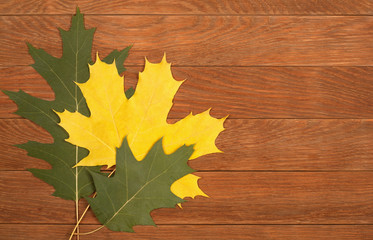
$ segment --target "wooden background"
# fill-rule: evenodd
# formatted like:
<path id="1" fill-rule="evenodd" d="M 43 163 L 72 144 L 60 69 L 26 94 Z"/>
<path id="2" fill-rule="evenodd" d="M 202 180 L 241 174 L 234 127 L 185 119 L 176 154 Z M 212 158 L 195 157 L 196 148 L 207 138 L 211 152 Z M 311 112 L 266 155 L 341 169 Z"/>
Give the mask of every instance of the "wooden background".
<path id="1" fill-rule="evenodd" d="M 50 100 L 54 97 L 45 81 L 29 66 L 33 61 L 27 52 L 26 40 L 56 56 L 61 56 L 61 41 L 57 28 L 69 29 L 71 16 L 78 4 L 85 16 L 87 27 L 97 27 L 94 42 L 94 51 L 99 50 L 104 56 L 112 49 L 134 44 L 126 64 L 128 70 L 125 74 L 126 87 L 135 86 L 137 72 L 142 69 L 145 55 L 152 62 L 160 61 L 164 51 L 172 63 L 175 79 L 187 79 L 176 97 L 170 118 L 177 119 L 184 117 L 191 111 L 198 113 L 212 106 L 212 115 L 216 117 L 230 116 L 225 125 L 227 129 L 218 137 L 217 144 L 225 153 L 202 157 L 191 162 L 191 166 L 199 170 L 201 188 L 212 198 L 199 198 L 185 203 L 183 209 L 163 209 L 152 212 L 158 227 L 136 227 L 137 234 L 120 233 L 103 230 L 82 239 L 190 239 L 265 239 L 295 240 L 336 239 L 340 240 L 373 239 L 373 0 L 363 0 L 175 0 L 104 0 L 98 1 L 44 0 L 0 0 L 0 89 L 21 90 Z M 25 152 L 12 145 L 32 140 L 48 142 L 52 140 L 45 131 L 32 123 L 13 114 L 17 106 L 0 93 L 0 239 L 67 239 L 75 221 L 73 202 L 52 197 L 53 188 L 34 177 L 24 169 L 32 167 L 48 168 L 48 163 L 26 156 Z M 82 231 L 96 229 L 98 222 L 90 213 L 83 222 Z"/>

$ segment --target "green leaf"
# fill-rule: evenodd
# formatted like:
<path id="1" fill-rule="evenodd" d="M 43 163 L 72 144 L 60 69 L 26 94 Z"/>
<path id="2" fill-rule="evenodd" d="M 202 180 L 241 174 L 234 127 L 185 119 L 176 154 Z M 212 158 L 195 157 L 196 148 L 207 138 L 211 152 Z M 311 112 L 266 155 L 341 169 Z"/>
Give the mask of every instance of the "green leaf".
<path id="1" fill-rule="evenodd" d="M 99 167 L 82 167 L 72 168 L 75 164 L 88 155 L 88 150 L 73 145 L 64 141 L 69 135 L 57 124 L 59 119 L 54 110 L 59 111 L 66 109 L 70 111 L 77 111 L 89 117 L 89 110 L 85 100 L 79 88 L 74 82 L 82 83 L 87 81 L 89 77 L 89 70 L 88 65 L 91 61 L 91 53 L 93 36 L 95 28 L 85 29 L 83 16 L 77 8 L 76 15 L 72 17 L 71 28 L 67 31 L 59 29 L 62 38 L 63 48 L 63 53 L 61 58 L 57 58 L 50 55 L 42 49 L 38 49 L 28 43 L 29 52 L 35 62 L 32 66 L 48 83 L 51 87 L 55 94 L 55 99 L 51 101 L 40 99 L 32 96 L 21 90 L 17 92 L 8 91 L 4 91 L 18 106 L 17 114 L 32 121 L 45 129 L 50 133 L 54 140 L 53 144 L 46 144 L 31 141 L 17 146 L 26 150 L 30 156 L 44 160 L 51 164 L 52 169 L 28 169 L 35 176 L 55 187 L 54 195 L 65 199 L 76 200 L 89 195 L 94 191 L 94 186 L 88 170 L 95 172 L 99 172 Z M 120 51 L 115 50 L 106 57 L 103 61 L 111 62 L 115 60 L 117 65 L 121 67 L 121 71 L 124 71 L 123 63 L 128 54 L 130 46 Z"/>
<path id="2" fill-rule="evenodd" d="M 109 64 L 113 63 L 114 59 L 116 61 L 116 65 L 118 72 L 118 74 L 120 74 L 126 70 L 123 65 L 123 63 L 128 56 L 130 50 L 132 46 L 130 46 L 120 51 L 116 50 L 114 50 L 106 57 L 102 60 L 104 62 Z"/>
<path id="3" fill-rule="evenodd" d="M 116 171 L 114 176 L 109 178 L 98 173 L 91 172 L 97 192 L 97 198 L 86 198 L 99 221 L 113 231 L 122 231 L 133 232 L 132 227 L 136 225 L 155 225 L 150 215 L 151 211 L 158 208 L 169 207 L 175 207 L 175 205 L 184 201 L 172 193 L 170 189 L 171 185 L 177 180 L 194 171 L 186 164 L 193 151 L 193 146 L 183 146 L 170 155 L 166 155 L 163 150 L 162 143 L 162 139 L 156 142 L 142 162 L 137 161 L 133 155 L 125 137 L 121 147 L 117 149 L 116 158 Z"/>
<path id="4" fill-rule="evenodd" d="M 54 167 L 51 169 L 27 169 L 35 176 L 51 185 L 53 185 L 55 189 L 54 195 L 66 199 L 75 200 L 75 194 L 78 193 L 78 199 L 83 196 L 87 196 L 94 192 L 95 189 L 92 183 L 91 177 L 86 167 L 73 168 L 75 161 L 67 161 L 76 159 L 75 154 L 79 153 L 78 158 L 85 157 L 87 153 L 85 149 L 76 152 L 75 147 L 71 148 L 72 145 L 66 142 L 60 140 L 52 144 L 45 144 L 31 141 L 17 146 L 28 151 L 28 155 L 34 157 L 42 159 L 49 163 Z M 100 167 L 90 168 L 93 172 L 99 172 Z M 77 189 L 75 187 L 75 183 L 79 183 Z"/>
<path id="5" fill-rule="evenodd" d="M 134 95 L 135 91 L 135 89 L 131 87 L 125 92 L 125 95 L 128 100 L 129 99 Z"/>

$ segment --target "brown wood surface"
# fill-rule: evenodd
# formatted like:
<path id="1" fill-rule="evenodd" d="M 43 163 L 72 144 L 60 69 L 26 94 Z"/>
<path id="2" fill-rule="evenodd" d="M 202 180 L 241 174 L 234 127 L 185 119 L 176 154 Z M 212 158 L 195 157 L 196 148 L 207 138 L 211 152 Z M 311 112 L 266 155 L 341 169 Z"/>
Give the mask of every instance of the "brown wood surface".
<path id="1" fill-rule="evenodd" d="M 201 187 L 211 198 L 199 197 L 183 204 L 183 208 L 157 209 L 152 212 L 153 220 L 159 224 L 373 224 L 373 176 L 371 172 L 199 172 L 198 176 L 202 177 L 199 181 Z M 38 179 L 34 178 L 31 173 L 23 171 L 1 171 L 0 176 L 1 197 L 0 202 L 0 223 L 69 224 L 74 224 L 74 215 L 70 214 L 74 209 L 74 202 L 64 200 L 51 196 L 53 188 Z M 90 211 L 83 223 L 98 224 L 96 219 Z M 81 200 L 81 210 L 87 202 Z M 13 188 L 9 186 L 17 186 L 17 191 Z"/>
<path id="2" fill-rule="evenodd" d="M 176 79 L 180 80 L 187 79 L 181 87 L 175 98 L 175 103 L 169 116 L 171 118 L 183 118 L 191 112 L 198 113 L 212 107 L 212 115 L 219 118 L 229 114 L 231 119 L 240 118 L 373 118 L 373 67 L 228 67 L 172 67 L 173 72 Z M 0 88 L 15 91 L 21 89 L 35 96 L 51 100 L 54 96 L 46 81 L 41 78 L 35 70 L 28 66 L 24 67 L 18 67 L 0 68 Z M 0 118 L 18 118 L 13 113 L 18 107 L 4 94 L 0 92 Z M 125 74 L 125 82 L 127 87 L 135 87 L 138 73 L 143 68 L 137 67 L 130 67 Z"/>
<path id="3" fill-rule="evenodd" d="M 0 0 L 0 89 L 15 90 L 21 89 L 37 97 L 53 100 L 53 95 L 48 85 L 29 65 L 33 63 L 25 44 L 26 40 L 58 57 L 61 53 L 61 41 L 57 27 L 67 29 L 77 4 L 86 15 L 86 27 L 97 27 L 94 40 L 93 53 L 99 51 L 102 57 L 112 50 L 134 44 L 126 64 L 128 70 L 125 74 L 126 88 L 136 85 L 137 72 L 142 69 L 145 55 L 152 62 L 160 61 L 164 51 L 172 63 L 175 79 L 187 79 L 175 99 L 175 104 L 169 116 L 172 122 L 185 116 L 191 111 L 196 113 L 212 107 L 211 114 L 215 117 L 230 116 L 225 125 L 226 129 L 218 138 L 216 143 L 225 153 L 206 155 L 189 163 L 201 175 L 200 186 L 211 198 L 198 197 L 184 204 L 182 209 L 159 209 L 151 213 L 159 228 L 138 226 L 135 234 L 113 232 L 105 229 L 80 239 L 194 239 L 312 240 L 316 239 L 361 240 L 373 240 L 373 0 L 185 0 L 109 0 L 96 1 L 50 0 Z M 0 240 L 17 239 L 38 240 L 67 239 L 75 222 L 73 202 L 53 197 L 53 188 L 32 176 L 25 168 L 48 168 L 49 164 L 28 156 L 14 145 L 31 140 L 45 142 L 52 141 L 47 132 L 34 124 L 13 114 L 17 107 L 0 91 Z M 90 211 L 82 223 L 81 232 L 87 232 L 100 226 Z M 85 208 L 86 203 L 84 199 L 80 203 L 80 212 Z"/>
<path id="4" fill-rule="evenodd" d="M 373 13 L 373 2 L 369 0 L 361 0 L 357 1 L 351 0 L 325 0 L 321 1 L 315 0 L 289 0 L 285 1 L 279 0 L 268 0 L 264 1 L 250 0 L 202 0 L 204 1 L 196 0 L 183 1 L 177 0 L 139 0 L 135 1 L 127 0 L 102 0 L 98 1 L 86 0 L 32 0 L 24 1 L 10 0 L 6 1 L 4 0 L 0 2 L 0 14 L 9 15 L 51 14 L 70 14 L 74 11 L 76 6 L 80 7 L 81 11 L 87 14 L 189 14 L 239 14 L 272 15 L 296 15 L 300 14 L 311 15 L 361 15 Z"/>
<path id="5" fill-rule="evenodd" d="M 115 232 L 108 230 L 102 230 L 94 234 L 97 239 L 118 239 L 142 240 L 146 239 L 159 240 L 173 240 L 177 239 L 194 240 L 204 240 L 208 239 L 227 240 L 250 240 L 265 239 L 288 240 L 328 240 L 332 239 L 345 240 L 354 240 L 358 239 L 371 240 L 373 235 L 373 228 L 369 225 L 159 225 L 156 229 L 155 227 L 139 226 L 135 227 L 135 234 L 131 233 Z M 39 239 L 49 239 L 52 235 L 54 240 L 65 240 L 69 237 L 68 233 L 73 229 L 74 225 L 46 225 L 42 224 L 38 225 L 16 224 L 0 224 L 0 232 L 4 233 L 0 238 L 6 240 L 14 238 L 14 232 L 17 232 L 17 240 L 29 240 L 31 236 L 39 236 Z M 81 232 L 87 232 L 96 229 L 100 225 L 82 225 Z M 82 240 L 92 239 L 92 236 L 81 236 Z"/>
<path id="6" fill-rule="evenodd" d="M 94 52 L 98 51 L 104 55 L 109 53 L 114 48 L 123 48 L 128 45 L 134 44 L 131 54 L 126 62 L 130 65 L 143 65 L 145 55 L 150 60 L 160 60 L 163 52 L 167 52 L 170 61 L 176 65 L 199 66 L 256 66 L 260 65 L 283 66 L 349 66 L 353 65 L 368 66 L 373 64 L 373 16 L 279 16 L 151 16 L 147 15 L 135 16 L 100 16 L 92 15 L 85 18 L 88 27 L 97 27 L 94 43 Z M 56 25 L 66 30 L 70 24 L 70 16 L 38 16 L 0 16 L 0 45 L 3 49 L 0 53 L 0 66 L 27 65 L 32 63 L 31 58 L 27 53 L 26 41 L 30 42 L 37 47 L 42 48 L 56 56 L 61 55 L 61 41 Z"/>
<path id="7" fill-rule="evenodd" d="M 205 171 L 217 170 L 221 171 L 225 170 L 234 171 L 262 170 L 285 171 L 305 170 L 312 171 L 373 170 L 373 120 L 333 119 L 326 120 L 308 119 L 228 119 L 225 124 L 226 129 L 217 139 L 216 145 L 225 153 L 204 156 L 189 162 L 192 168 Z M 14 144 L 23 143 L 30 141 L 51 142 L 52 140 L 47 132 L 29 121 L 21 119 L 1 119 L 0 124 L 0 158 L 2 162 L 0 170 L 23 170 L 27 168 L 49 168 L 49 164 L 41 160 L 27 156 L 25 151 L 14 146 Z"/>

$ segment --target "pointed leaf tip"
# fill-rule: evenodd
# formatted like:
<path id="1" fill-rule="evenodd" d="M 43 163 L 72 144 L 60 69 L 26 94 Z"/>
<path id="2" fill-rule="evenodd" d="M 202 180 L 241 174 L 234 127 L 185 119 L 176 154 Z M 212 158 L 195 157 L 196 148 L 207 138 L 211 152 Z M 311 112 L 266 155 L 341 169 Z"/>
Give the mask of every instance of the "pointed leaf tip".
<path id="1" fill-rule="evenodd" d="M 230 116 L 229 114 L 227 115 L 226 116 L 219 119 L 220 120 L 223 122 Z"/>
<path id="2" fill-rule="evenodd" d="M 3 90 L 5 89 L 1 90 L 1 92 L 2 92 L 6 95 L 8 95 L 8 93 L 12 92 L 8 90 Z"/>
<path id="3" fill-rule="evenodd" d="M 101 62 L 101 59 L 100 59 L 98 51 L 96 53 L 96 62 Z"/>
<path id="4" fill-rule="evenodd" d="M 164 52 L 164 54 L 162 58 L 162 63 L 163 61 L 167 62 L 166 57 L 166 52 Z"/>
<path id="5" fill-rule="evenodd" d="M 31 51 L 37 49 L 31 44 L 32 43 L 26 42 L 26 44 L 28 48 L 29 53 L 32 55 Z"/>

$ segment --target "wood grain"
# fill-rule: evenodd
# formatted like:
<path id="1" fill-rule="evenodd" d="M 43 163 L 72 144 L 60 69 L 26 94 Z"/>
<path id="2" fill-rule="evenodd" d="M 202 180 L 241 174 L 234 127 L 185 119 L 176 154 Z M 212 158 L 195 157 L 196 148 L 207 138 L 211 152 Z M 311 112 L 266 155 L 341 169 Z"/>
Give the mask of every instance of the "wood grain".
<path id="1" fill-rule="evenodd" d="M 184 204 L 182 209 L 159 209 L 151 213 L 159 227 L 136 226 L 136 234 L 120 233 L 104 230 L 80 239 L 194 239 L 312 240 L 316 239 L 361 240 L 373 240 L 373 71 L 373 0 L 331 0 L 203 0 L 140 0 L 136 1 L 122 0 L 52 0 L 0 1 L 0 89 L 17 90 L 22 89 L 35 96 L 53 100 L 53 93 L 41 77 L 28 65 L 34 63 L 27 51 L 26 40 L 57 57 L 61 55 L 61 41 L 57 27 L 67 29 L 77 5 L 85 15 L 86 27 L 97 27 L 93 50 L 103 56 L 115 48 L 122 48 L 134 44 L 127 62 L 126 88 L 136 85 L 137 72 L 143 67 L 145 55 L 152 62 L 159 61 L 164 51 L 172 63 L 175 79 L 187 79 L 175 99 L 175 104 L 169 116 L 172 123 L 191 112 L 196 113 L 211 107 L 213 117 L 231 116 L 225 123 L 226 130 L 217 138 L 217 146 L 226 153 L 208 155 L 190 162 L 191 167 L 199 170 L 201 188 L 212 198 L 199 197 Z M 67 239 L 75 221 L 74 203 L 51 196 L 53 188 L 32 176 L 25 168 L 50 168 L 46 162 L 26 156 L 25 152 L 12 145 L 30 140 L 52 142 L 47 132 L 32 123 L 13 114 L 17 107 L 0 91 L 0 239 Z M 99 224 L 90 211 L 80 230 L 86 232 L 95 229 Z M 83 199 L 80 206 L 81 212 L 87 203 Z"/>
<path id="2" fill-rule="evenodd" d="M 316 172 L 301 173 L 293 172 L 219 172 L 197 173 L 203 178 L 199 180 L 201 188 L 211 197 L 207 198 L 198 197 L 194 200 L 183 203 L 183 209 L 176 208 L 170 209 L 159 209 L 152 212 L 152 216 L 157 224 L 373 224 L 373 176 L 371 172 L 328 172 L 324 173 Z M 0 212 L 0 223 L 57 224 L 74 224 L 74 203 L 51 196 L 53 189 L 48 185 L 35 178 L 28 171 L 0 171 Z M 91 224 L 98 224 L 93 214 L 88 213 L 84 222 Z M 81 201 L 81 209 L 84 209 L 85 202 Z"/>
<path id="3" fill-rule="evenodd" d="M 314 171 L 373 170 L 373 120 L 304 120 L 276 119 L 254 120 L 238 120 L 227 120 L 225 124 L 226 129 L 217 139 L 217 146 L 225 153 L 206 155 L 190 162 L 191 167 L 200 171 L 225 170 L 243 171 L 254 170 L 280 171 L 289 170 Z M 49 164 L 41 160 L 26 156 L 26 152 L 13 145 L 26 142 L 30 140 L 42 142 L 51 142 L 52 140 L 47 132 L 27 120 L 2 120 L 0 122 L 0 157 L 1 161 L 0 170 L 23 170 L 27 168 L 49 168 Z"/>
<path id="4" fill-rule="evenodd" d="M 281 240 L 328 240 L 332 239 L 345 240 L 371 240 L 373 235 L 373 229 L 371 225 L 358 225 L 354 226 L 348 225 L 232 225 L 228 226 L 220 225 L 159 225 L 158 227 L 138 226 L 134 228 L 136 233 L 115 232 L 105 229 L 88 236 L 81 236 L 81 240 L 92 239 L 106 239 L 115 240 L 119 239 L 142 240 L 146 239 L 159 240 L 173 240 L 177 239 L 188 240 L 204 240 L 208 239 L 227 240 L 268 240 L 272 239 Z M 74 225 L 38 225 L 16 224 L 0 224 L 0 240 L 8 240 L 14 238 L 14 232 L 17 232 L 17 240 L 44 240 L 49 239 L 52 235 L 54 240 L 67 240 L 69 232 L 73 229 Z M 88 232 L 100 226 L 98 225 L 84 225 L 80 227 L 82 232 Z"/>
<path id="5" fill-rule="evenodd" d="M 372 1 L 366 0 L 355 1 L 351 0 L 344 1 L 336 0 L 322 0 L 324 1 L 308 0 L 268 0 L 264 1 L 250 0 L 206 0 L 202 1 L 194 0 L 183 1 L 175 0 L 140 0 L 135 1 L 123 0 L 103 0 L 99 1 L 81 0 L 42 0 L 44 1 L 36 0 L 22 1 L 11 0 L 0 2 L 0 14 L 8 15 L 51 14 L 72 14 L 75 10 L 75 6 L 79 6 L 83 13 L 90 14 L 190 14 L 239 14 L 272 15 L 316 15 L 321 14 L 326 15 L 346 15 L 373 14 L 373 5 Z"/>
<path id="6" fill-rule="evenodd" d="M 240 118 L 373 118 L 373 67 L 229 67 L 173 67 L 172 70 L 177 80 L 187 79 L 176 95 L 173 108 L 170 113 L 169 118 L 183 118 L 191 112 L 198 113 L 212 107 L 212 115 L 219 118 L 229 114 L 231 119 Z M 37 97 L 44 98 L 50 100 L 54 98 L 53 93 L 45 81 L 30 66 L 25 67 L 9 67 L 0 69 L 0 89 L 6 89 L 16 91 L 21 89 Z M 0 93 L 0 118 L 18 118 L 12 112 L 16 111 L 17 107 L 5 94 Z M 135 86 L 138 72 L 143 69 L 140 67 L 129 67 L 125 74 L 126 87 Z"/>
<path id="7" fill-rule="evenodd" d="M 153 61 L 160 58 L 165 50 L 170 59 L 175 65 L 200 66 L 250 66 L 254 65 L 289 66 L 357 66 L 371 66 L 373 62 L 373 17 L 369 16 L 333 17 L 322 16 L 306 17 L 283 16 L 279 17 L 257 16 L 152 16 L 146 15 L 134 16 L 98 16 L 92 15 L 85 18 L 87 27 L 97 27 L 94 43 L 94 53 L 97 49 L 104 55 L 108 53 L 115 48 L 123 48 L 128 45 L 135 44 L 126 64 L 137 65 L 143 65 L 144 55 Z M 2 16 L 0 20 L 0 44 L 2 48 L 0 55 L 0 66 L 25 65 L 32 63 L 31 58 L 27 53 L 25 41 L 30 42 L 37 47 L 43 48 L 52 54 L 58 56 L 61 52 L 61 42 L 57 27 L 67 29 L 70 24 L 70 16 Z"/>

